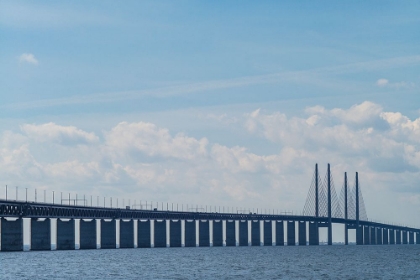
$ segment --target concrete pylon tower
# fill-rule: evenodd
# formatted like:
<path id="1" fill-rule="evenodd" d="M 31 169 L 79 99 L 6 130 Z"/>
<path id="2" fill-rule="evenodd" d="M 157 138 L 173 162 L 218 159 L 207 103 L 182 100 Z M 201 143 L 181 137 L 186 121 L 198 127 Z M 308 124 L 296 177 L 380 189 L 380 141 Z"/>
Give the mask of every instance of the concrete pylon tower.
<path id="1" fill-rule="evenodd" d="M 330 165 L 328 162 L 327 180 L 328 186 L 328 245 L 332 245 L 332 208 L 331 189 L 331 174 Z"/>
<path id="2" fill-rule="evenodd" d="M 347 222 L 348 216 L 348 191 L 347 176 L 347 172 L 345 172 L 344 175 L 344 217 L 346 221 L 345 226 L 345 245 L 348 245 L 348 226 Z"/>

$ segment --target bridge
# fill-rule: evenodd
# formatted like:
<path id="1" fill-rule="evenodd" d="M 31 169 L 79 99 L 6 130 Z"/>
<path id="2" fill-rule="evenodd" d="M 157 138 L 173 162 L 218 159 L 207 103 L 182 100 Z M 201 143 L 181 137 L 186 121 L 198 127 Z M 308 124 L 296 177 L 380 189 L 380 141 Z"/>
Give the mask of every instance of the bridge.
<path id="1" fill-rule="evenodd" d="M 302 214 L 298 215 L 287 213 L 280 214 L 246 213 L 232 213 L 228 211 L 196 209 L 192 211 L 155 209 L 140 209 L 103 207 L 88 205 L 70 205 L 63 204 L 63 198 L 59 204 L 22 201 L 4 199 L 0 200 L 1 234 L 1 251 L 24 251 L 24 218 L 30 219 L 30 229 L 25 233 L 30 235 L 30 250 L 51 250 L 98 249 L 168 247 L 251 246 L 293 246 L 320 245 L 320 228 L 327 228 L 328 238 L 327 245 L 332 245 L 333 235 L 332 224 L 344 224 L 344 244 L 349 245 L 348 232 L 355 229 L 357 245 L 420 244 L 420 229 L 369 221 L 367 217 L 357 171 L 355 175 L 355 183 L 353 187 L 348 186 L 347 173 L 344 174 L 344 184 L 339 196 L 336 192 L 329 164 L 325 177 L 322 181 L 316 164 L 312 182 Z M 56 241 L 54 249 L 52 246 L 52 238 Z"/>

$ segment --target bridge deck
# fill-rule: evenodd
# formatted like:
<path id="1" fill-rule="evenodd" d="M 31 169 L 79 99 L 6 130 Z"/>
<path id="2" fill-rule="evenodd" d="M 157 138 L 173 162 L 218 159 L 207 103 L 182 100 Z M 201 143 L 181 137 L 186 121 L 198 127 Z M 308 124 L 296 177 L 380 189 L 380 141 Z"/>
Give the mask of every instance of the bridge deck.
<path id="1" fill-rule="evenodd" d="M 61 205 L 53 204 L 4 200 L 0 200 L 0 217 L 42 218 L 57 218 L 102 219 L 153 219 L 176 220 L 261 220 L 302 221 L 311 222 L 328 223 L 328 217 L 320 217 L 297 215 L 259 214 L 255 213 L 244 214 L 209 212 L 200 212 L 148 210 L 123 209 L 117 208 L 109 208 L 82 206 Z M 415 228 L 387 224 L 369 221 L 359 221 L 359 225 L 417 232 L 420 230 Z M 332 223 L 345 224 L 355 227 L 357 222 L 356 220 L 337 218 L 332 218 Z"/>

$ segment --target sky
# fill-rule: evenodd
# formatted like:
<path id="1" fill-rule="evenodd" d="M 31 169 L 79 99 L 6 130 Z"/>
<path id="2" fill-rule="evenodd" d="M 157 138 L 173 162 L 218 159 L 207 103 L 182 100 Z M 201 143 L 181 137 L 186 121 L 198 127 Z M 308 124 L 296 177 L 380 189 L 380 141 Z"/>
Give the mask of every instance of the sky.
<path id="1" fill-rule="evenodd" d="M 354 186 L 354 173 L 358 171 L 368 219 L 420 227 L 420 3 L 416 1 L 231 1 L 88 1 L 0 1 L 0 198 L 5 198 L 5 185 L 9 188 L 8 197 L 14 199 L 17 185 L 19 198 L 23 200 L 27 187 L 29 199 L 43 200 L 44 190 L 48 200 L 59 193 L 104 199 L 133 204 L 173 203 L 183 207 L 233 207 L 234 211 L 289 211 L 300 213 L 303 209 L 317 162 L 323 177 L 330 162 L 336 191 L 340 194 L 344 172 L 348 172 L 350 186 Z"/>

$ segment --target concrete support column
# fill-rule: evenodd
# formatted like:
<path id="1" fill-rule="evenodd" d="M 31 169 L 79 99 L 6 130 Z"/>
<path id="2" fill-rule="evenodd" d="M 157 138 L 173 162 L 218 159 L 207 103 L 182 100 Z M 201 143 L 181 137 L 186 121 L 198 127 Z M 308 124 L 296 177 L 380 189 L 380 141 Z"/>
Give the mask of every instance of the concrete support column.
<path id="1" fill-rule="evenodd" d="M 227 220 L 226 223 L 226 246 L 236 246 L 236 240 L 235 221 L 231 221 Z"/>
<path id="2" fill-rule="evenodd" d="M 403 230 L 405 231 L 402 231 L 402 243 L 404 244 L 408 244 L 407 231 Z"/>
<path id="3" fill-rule="evenodd" d="M 370 245 L 370 228 L 371 227 L 367 226 L 362 227 L 364 228 L 364 245 Z"/>
<path id="4" fill-rule="evenodd" d="M 420 232 L 416 232 L 416 244 L 420 244 Z"/>
<path id="5" fill-rule="evenodd" d="M 243 220 L 239 221 L 239 246 L 248 246 L 248 221 L 246 220 Z"/>
<path id="6" fill-rule="evenodd" d="M 132 220 L 124 221 L 122 218 L 120 221 L 120 248 L 134 248 L 134 220 Z"/>
<path id="7" fill-rule="evenodd" d="M 393 244 L 391 245 L 395 244 L 395 231 L 394 229 L 390 229 L 389 232 L 389 244 Z"/>
<path id="8" fill-rule="evenodd" d="M 319 237 L 318 232 L 319 234 L 318 223 L 316 222 L 309 222 L 309 245 L 319 245 Z"/>
<path id="9" fill-rule="evenodd" d="M 306 246 L 306 222 L 304 222 L 300 221 L 298 224 L 298 231 L 299 239 L 298 241 L 300 246 Z"/>
<path id="10" fill-rule="evenodd" d="M 39 219 L 35 218 L 31 218 L 31 250 L 51 250 L 51 220 L 47 218 L 42 221 Z"/>
<path id="11" fill-rule="evenodd" d="M 380 228 L 376 228 L 376 244 L 381 245 L 383 244 L 383 242 L 382 229 Z"/>
<path id="12" fill-rule="evenodd" d="M 213 223 L 213 246 L 218 247 L 223 246 L 223 224 L 222 220 L 214 220 Z"/>
<path id="13" fill-rule="evenodd" d="M 195 220 L 186 220 L 185 223 L 185 247 L 196 247 L 196 224 Z"/>
<path id="14" fill-rule="evenodd" d="M 167 246 L 166 241 L 166 220 L 154 220 L 154 247 L 159 248 L 163 248 Z"/>
<path id="15" fill-rule="evenodd" d="M 364 245 L 363 226 L 360 226 L 356 227 L 356 244 L 359 245 Z"/>
<path id="16" fill-rule="evenodd" d="M 411 232 L 410 230 L 409 235 L 409 244 L 414 244 L 414 232 Z"/>
<path id="17" fill-rule="evenodd" d="M 396 230 L 396 234 L 395 232 L 396 238 L 396 244 L 401 244 L 401 231 L 400 230 Z"/>
<path id="18" fill-rule="evenodd" d="M 209 221 L 207 220 L 200 220 L 199 223 L 199 246 L 202 247 L 209 247 L 210 245 L 210 234 Z"/>
<path id="19" fill-rule="evenodd" d="M 295 234 L 295 222 L 293 221 L 288 221 L 287 224 L 287 246 L 294 246 L 296 245 Z"/>
<path id="20" fill-rule="evenodd" d="M 114 219 L 107 221 L 103 219 L 100 221 L 101 235 L 101 249 L 115 249 L 116 247 L 116 220 Z"/>
<path id="21" fill-rule="evenodd" d="M 182 246 L 181 235 L 181 220 L 171 220 L 170 223 L 170 247 L 180 247 Z"/>
<path id="22" fill-rule="evenodd" d="M 264 246 L 273 246 L 272 229 L 272 222 L 271 220 L 269 221 L 265 221 L 263 222 L 264 228 Z"/>
<path id="23" fill-rule="evenodd" d="M 150 248 L 151 246 L 151 224 L 150 220 L 146 220 L 142 221 L 143 220 L 138 220 L 138 226 L 137 224 L 138 230 L 137 232 L 138 236 L 138 248 Z"/>
<path id="24" fill-rule="evenodd" d="M 96 221 L 97 220 L 93 219 L 90 221 L 86 221 L 82 219 L 80 219 L 80 249 L 96 249 L 97 247 L 97 230 Z"/>
<path id="25" fill-rule="evenodd" d="M 252 220 L 251 223 L 251 245 L 254 246 L 260 246 L 260 221 L 256 220 Z"/>
<path id="26" fill-rule="evenodd" d="M 57 250 L 74 250 L 75 248 L 75 220 L 73 219 L 67 220 L 69 221 L 64 221 L 60 219 L 57 219 Z"/>
<path id="27" fill-rule="evenodd" d="M 370 241 L 371 245 L 376 245 L 376 228 L 374 227 L 370 227 Z"/>
<path id="28" fill-rule="evenodd" d="M 1 218 L 1 251 L 23 251 L 23 219 L 20 218 L 14 221 L 5 219 L 6 218 Z"/>
<path id="29" fill-rule="evenodd" d="M 384 245 L 388 245 L 389 243 L 389 233 L 387 228 L 383 228 L 382 230 L 383 238 L 383 243 Z"/>
<path id="30" fill-rule="evenodd" d="M 284 225 L 283 221 L 276 221 L 275 226 L 276 224 L 276 246 L 284 246 Z"/>

